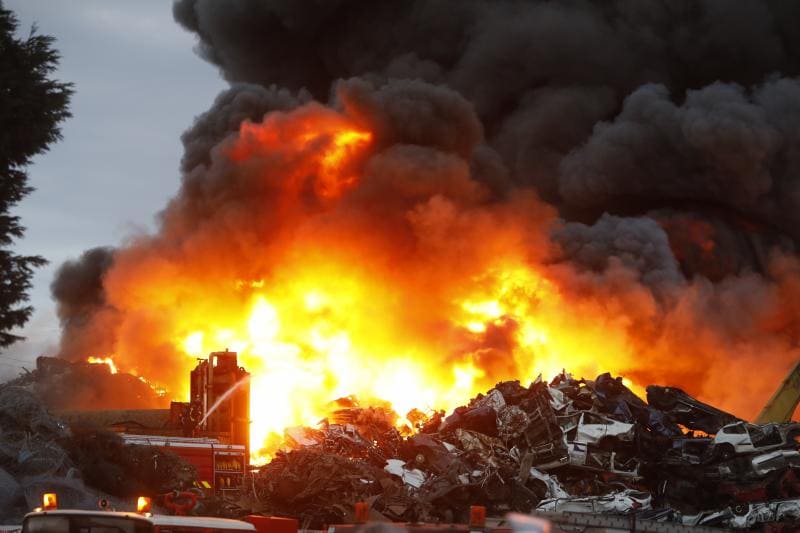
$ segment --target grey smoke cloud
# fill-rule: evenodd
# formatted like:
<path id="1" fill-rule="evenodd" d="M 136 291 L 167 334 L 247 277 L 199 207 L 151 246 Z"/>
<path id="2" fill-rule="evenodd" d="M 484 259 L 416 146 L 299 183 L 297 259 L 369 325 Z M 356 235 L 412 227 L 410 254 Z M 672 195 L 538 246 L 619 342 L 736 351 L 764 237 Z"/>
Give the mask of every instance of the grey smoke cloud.
<path id="1" fill-rule="evenodd" d="M 114 328 L 118 321 L 116 310 L 108 305 L 103 284 L 106 274 L 113 265 L 114 249 L 110 247 L 97 247 L 86 251 L 77 259 L 65 262 L 59 267 L 51 284 L 51 293 L 57 304 L 57 313 L 62 328 L 60 349 L 62 354 L 74 354 L 82 360 L 90 356 L 103 356 L 114 352 Z"/>
<path id="2" fill-rule="evenodd" d="M 786 210 L 788 198 L 797 198 L 798 188 L 795 177 L 798 171 L 796 155 L 800 147 L 796 130 L 789 127 L 786 118 L 800 115 L 800 80 L 781 79 L 769 82 L 750 92 L 737 85 L 716 83 L 699 90 L 689 90 L 681 104 L 674 103 L 666 87 L 659 85 L 645 85 L 626 98 L 622 110 L 612 121 L 598 123 L 588 141 L 565 157 L 560 166 L 560 191 L 566 202 L 584 207 L 609 205 L 620 199 L 630 202 L 653 199 L 665 202 L 690 201 L 720 205 L 770 224 L 797 238 L 797 210 Z"/>
<path id="3" fill-rule="evenodd" d="M 268 112 L 279 110 L 286 111 L 294 108 L 301 104 L 310 101 L 311 97 L 306 91 L 300 91 L 296 94 L 273 85 L 266 87 L 244 83 L 235 85 L 219 94 L 209 110 L 197 117 L 192 125 L 181 137 L 184 148 L 184 153 L 181 163 L 181 169 L 185 172 L 189 172 L 197 165 L 210 163 L 210 150 L 228 135 L 238 130 L 241 123 L 246 120 L 257 122 Z"/>
<path id="4" fill-rule="evenodd" d="M 558 260 L 570 262 L 580 270 L 586 270 L 599 273 L 608 270 L 610 258 L 615 258 L 622 265 L 639 274 L 639 281 L 658 293 L 660 288 L 680 286 L 685 280 L 673 253 L 666 232 L 656 221 L 650 218 L 623 218 L 604 214 L 596 223 L 590 226 L 579 223 L 568 223 L 554 232 L 553 237 L 561 246 L 562 255 Z"/>

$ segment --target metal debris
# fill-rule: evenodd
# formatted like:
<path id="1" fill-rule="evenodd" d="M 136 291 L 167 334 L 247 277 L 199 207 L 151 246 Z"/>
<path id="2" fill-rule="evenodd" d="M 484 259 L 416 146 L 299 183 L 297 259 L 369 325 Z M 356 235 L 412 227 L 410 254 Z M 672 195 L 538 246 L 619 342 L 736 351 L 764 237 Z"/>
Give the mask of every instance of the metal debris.
<path id="1" fill-rule="evenodd" d="M 90 428 L 71 428 L 48 412 L 40 398 L 29 389 L 11 384 L 0 385 L 0 522 L 20 523 L 24 515 L 41 503 L 41 497 L 44 492 L 58 492 L 60 504 L 68 508 L 96 510 L 98 499 L 106 499 L 113 505 L 119 504 L 126 498 L 143 494 L 153 496 L 191 482 L 196 477 L 193 468 L 176 456 L 147 446 L 126 446 L 118 435 Z"/>
<path id="2" fill-rule="evenodd" d="M 305 527 L 318 528 L 330 523 L 351 521 L 355 502 L 367 501 L 375 518 L 407 522 L 467 522 L 470 505 L 484 505 L 491 516 L 503 516 L 506 512 L 539 513 L 568 512 L 627 517 L 683 525 L 747 528 L 766 522 L 798 520 L 800 505 L 800 457 L 794 437 L 800 434 L 800 425 L 788 424 L 755 426 L 696 400 L 677 388 L 648 387 L 648 403 L 638 397 L 618 379 L 604 373 L 595 380 L 577 379 L 564 372 L 548 384 L 539 379 L 525 387 L 516 381 L 503 382 L 446 416 L 441 413 L 424 414 L 417 410 L 407 415 L 416 432 L 403 438 L 390 422 L 393 413 L 372 407 L 369 416 L 354 402 L 312 430 L 294 428 L 286 433 L 293 448 L 282 452 L 255 476 L 256 512 L 299 516 Z"/>

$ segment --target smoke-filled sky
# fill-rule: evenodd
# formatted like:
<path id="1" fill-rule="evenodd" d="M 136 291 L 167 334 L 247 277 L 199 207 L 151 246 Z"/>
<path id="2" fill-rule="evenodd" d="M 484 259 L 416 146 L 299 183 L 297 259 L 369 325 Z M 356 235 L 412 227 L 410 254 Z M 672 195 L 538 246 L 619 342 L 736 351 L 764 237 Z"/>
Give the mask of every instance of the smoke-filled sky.
<path id="1" fill-rule="evenodd" d="M 37 271 L 31 296 L 36 312 L 23 333 L 29 341 L 13 345 L 0 355 L 0 376 L 15 375 L 19 367 L 42 353 L 52 354 L 58 344 L 59 326 L 49 286 L 57 267 L 68 258 L 75 258 L 91 246 L 116 244 L 137 227 L 153 228 L 153 217 L 178 187 L 178 168 L 181 155 L 180 134 L 225 85 L 215 70 L 193 53 L 194 37 L 174 23 L 169 1 L 83 0 L 76 2 L 43 0 L 3 0 L 5 7 L 15 12 L 20 20 L 19 35 L 25 36 L 34 22 L 42 34 L 53 35 L 62 56 L 56 78 L 76 84 L 71 110 L 74 116 L 63 125 L 64 140 L 53 145 L 50 151 L 37 157 L 29 169 L 31 184 L 38 189 L 16 208 L 29 232 L 16 248 L 22 253 L 41 254 L 51 261 L 48 266 Z"/>
<path id="2" fill-rule="evenodd" d="M 123 188 L 119 207 L 90 185 L 65 189 L 85 202 L 67 203 L 95 228 L 81 234 L 81 243 L 116 247 L 92 250 L 61 268 L 52 286 L 63 330 L 58 351 L 64 358 L 81 359 L 93 351 L 114 355 L 122 366 L 177 386 L 198 341 L 237 342 L 256 365 L 286 354 L 289 368 L 321 369 L 315 377 L 347 395 L 333 365 L 349 358 L 377 377 L 406 362 L 432 361 L 462 377 L 477 367 L 486 381 L 526 376 L 540 367 L 622 372 L 641 385 L 654 381 L 679 385 L 749 416 L 799 356 L 800 240 L 800 3 L 788 0 L 742 2 L 629 0 L 403 2 L 266 0 L 176 0 L 174 19 L 198 38 L 197 51 L 208 63 L 202 88 L 180 70 L 198 62 L 188 56 L 191 40 L 164 19 L 110 9 L 93 16 L 100 32 L 119 20 L 151 74 L 133 77 L 127 63 L 99 44 L 135 88 L 131 94 L 109 90 L 111 107 L 138 115 L 129 119 L 99 112 L 106 124 L 89 128 L 98 140 L 123 139 L 120 152 L 111 151 L 97 181 Z M 97 232 L 107 218 L 143 224 L 160 209 L 159 222 L 144 232 Z M 76 173 L 106 151 L 89 141 L 89 152 L 66 168 Z M 155 149 L 166 151 L 156 170 L 141 165 Z M 215 98 L 214 65 L 230 85 Z M 22 212 L 35 243 L 34 213 Z M 743 382 L 735 392 L 726 383 L 733 376 Z M 98 202 L 106 211 L 88 213 L 83 209 Z M 159 22 L 130 24 L 132 15 Z M 744 380 L 758 370 L 764 379 Z"/>

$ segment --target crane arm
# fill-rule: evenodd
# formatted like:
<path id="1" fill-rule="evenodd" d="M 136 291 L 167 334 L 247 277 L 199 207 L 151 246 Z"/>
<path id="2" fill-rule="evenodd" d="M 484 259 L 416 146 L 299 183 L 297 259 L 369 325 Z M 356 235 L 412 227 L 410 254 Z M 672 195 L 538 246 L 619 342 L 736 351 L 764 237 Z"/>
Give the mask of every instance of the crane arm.
<path id="1" fill-rule="evenodd" d="M 800 362 L 799 360 L 786 377 L 774 394 L 761 411 L 755 421 L 758 424 L 763 424 L 771 422 L 789 422 L 800 400 Z"/>

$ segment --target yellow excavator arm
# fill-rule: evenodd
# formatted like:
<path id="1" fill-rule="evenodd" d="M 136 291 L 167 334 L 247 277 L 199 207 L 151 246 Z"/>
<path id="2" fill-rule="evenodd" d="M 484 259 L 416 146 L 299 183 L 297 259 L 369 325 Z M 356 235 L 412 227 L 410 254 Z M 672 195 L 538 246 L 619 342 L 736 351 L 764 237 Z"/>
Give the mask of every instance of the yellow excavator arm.
<path id="1" fill-rule="evenodd" d="M 758 425 L 773 422 L 789 422 L 800 400 L 800 362 L 799 360 L 786 377 L 774 394 L 761 411 L 755 421 Z"/>

